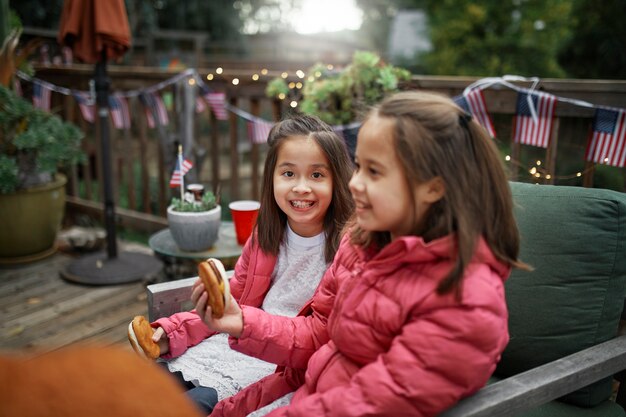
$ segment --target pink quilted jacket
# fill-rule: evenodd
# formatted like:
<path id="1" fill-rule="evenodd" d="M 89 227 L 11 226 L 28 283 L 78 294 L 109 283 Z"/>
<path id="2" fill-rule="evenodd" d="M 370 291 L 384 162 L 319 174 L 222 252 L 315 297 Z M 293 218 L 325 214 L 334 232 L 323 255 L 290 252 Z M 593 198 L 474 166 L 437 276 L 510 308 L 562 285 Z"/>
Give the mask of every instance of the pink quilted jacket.
<path id="1" fill-rule="evenodd" d="M 229 281 L 231 292 L 239 304 L 260 307 L 270 285 L 270 278 L 276 263 L 276 257 L 264 253 L 257 244 L 252 245 L 252 239 L 249 239 L 235 267 L 235 272 Z M 190 347 L 195 345 L 213 334 L 201 320 L 194 310 L 190 312 L 181 312 L 168 317 L 161 318 L 150 324 L 154 327 L 161 326 L 165 331 L 169 339 L 170 347 L 170 352 L 162 358 L 173 358 L 181 355 Z"/>
<path id="2" fill-rule="evenodd" d="M 418 237 L 404 237 L 393 242 L 377 253 L 367 253 L 343 240 L 334 262 L 323 278 L 312 303 L 313 315 L 293 319 L 271 316 L 254 307 L 244 307 L 244 328 L 240 339 L 231 338 L 231 346 L 235 349 L 272 362 L 297 368 L 308 365 L 304 383 L 297 391 L 290 406 L 273 411 L 270 416 L 434 416 L 483 386 L 493 371 L 508 340 L 507 315 L 503 284 L 511 269 L 497 261 L 483 240 L 479 241 L 474 259 L 467 269 L 460 301 L 451 294 L 442 296 L 436 293 L 436 286 L 451 268 L 452 238 L 446 237 L 426 244 Z M 264 403 L 263 396 L 269 396 L 279 374 L 273 374 L 218 405 L 211 416 L 242 416 Z"/>

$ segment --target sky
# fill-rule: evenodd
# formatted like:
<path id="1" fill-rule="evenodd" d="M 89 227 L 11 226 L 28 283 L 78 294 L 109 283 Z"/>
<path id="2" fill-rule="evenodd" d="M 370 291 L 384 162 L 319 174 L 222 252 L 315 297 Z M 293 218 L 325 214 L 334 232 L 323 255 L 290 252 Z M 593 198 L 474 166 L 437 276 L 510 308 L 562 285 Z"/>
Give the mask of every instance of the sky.
<path id="1" fill-rule="evenodd" d="M 291 19 L 297 33 L 307 34 L 323 32 L 331 32 L 345 30 L 356 30 L 360 28 L 362 21 L 362 11 L 357 6 L 355 0 L 303 0 L 303 6 L 299 12 L 295 12 Z"/>

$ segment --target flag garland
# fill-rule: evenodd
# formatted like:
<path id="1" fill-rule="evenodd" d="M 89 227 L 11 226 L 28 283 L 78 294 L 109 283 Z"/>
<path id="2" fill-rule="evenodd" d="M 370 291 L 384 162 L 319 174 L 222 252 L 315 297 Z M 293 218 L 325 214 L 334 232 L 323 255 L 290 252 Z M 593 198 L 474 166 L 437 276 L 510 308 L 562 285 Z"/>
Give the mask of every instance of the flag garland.
<path id="1" fill-rule="evenodd" d="M 587 161 L 621 167 L 625 167 L 626 155 L 626 112 L 621 109 L 598 108 L 595 113 L 592 128 L 587 147 L 585 157 Z"/>
<path id="2" fill-rule="evenodd" d="M 514 137 L 513 135 L 514 142 L 538 147 L 547 148 L 549 143 L 553 122 L 554 111 L 556 104 L 556 96 L 541 92 L 535 92 L 531 93 L 519 92 L 517 100 L 516 114 L 513 125 Z"/>
<path id="3" fill-rule="evenodd" d="M 34 108 L 35 107 L 46 111 L 50 111 L 51 95 L 51 90 L 46 84 L 36 81 L 33 85 L 33 92 L 32 99 Z"/>
<path id="4" fill-rule="evenodd" d="M 274 125 L 274 123 L 271 123 L 259 118 L 256 118 L 247 122 L 248 130 L 248 134 L 250 139 L 252 143 L 259 144 L 267 142 L 270 131 Z"/>
<path id="5" fill-rule="evenodd" d="M 467 99 L 474 89 L 482 95 L 482 90 L 499 84 L 518 92 L 517 113 L 513 120 L 514 142 L 547 148 L 549 144 L 553 121 L 556 101 L 568 102 L 577 106 L 591 108 L 596 110 L 585 156 L 588 161 L 624 167 L 626 163 L 624 153 L 625 148 L 623 130 L 625 109 L 612 109 L 602 108 L 582 100 L 555 96 L 534 91 L 539 82 L 538 78 L 529 79 L 524 77 L 508 76 L 481 78 L 468 86 L 463 96 L 454 98 L 460 106 L 464 108 L 461 98 L 467 100 L 467 108 L 488 131 L 490 130 L 487 120 L 492 121 L 485 105 L 486 120 L 480 120 L 478 116 L 480 110 L 471 107 L 471 101 Z M 225 94 L 213 91 L 206 86 L 196 69 L 188 69 L 168 79 L 142 90 L 117 93 L 118 96 L 126 98 L 137 97 L 147 106 L 142 99 L 148 94 L 156 98 L 152 104 L 157 111 L 158 123 L 168 123 L 167 110 L 159 112 L 159 108 L 164 109 L 164 105 L 157 92 L 164 88 L 181 80 L 192 77 L 197 81 L 201 96 L 220 121 L 228 118 L 228 112 L 236 113 L 248 121 L 249 140 L 253 143 L 264 143 L 267 137 L 262 131 L 273 124 L 228 104 Z M 80 92 L 51 84 L 18 71 L 14 88 L 19 92 L 19 80 L 31 82 L 33 86 L 32 100 L 35 107 L 50 110 L 51 92 L 74 96 L 86 121 L 92 118 L 92 108 L 95 117 L 95 107 L 88 98 L 89 92 Z M 614 114 L 618 114 L 613 132 L 607 131 L 600 120 L 608 114 Z M 529 89 L 512 84 L 511 81 L 524 82 L 533 81 L 533 86 Z M 196 99 L 196 112 L 204 111 L 202 100 Z M 526 125 L 526 131 L 517 129 L 530 121 L 531 125 Z M 342 131 L 345 126 L 332 126 L 336 130 Z M 527 104 L 520 103 L 520 99 L 525 96 Z M 539 126 L 533 134 L 531 128 Z M 145 112 L 151 118 L 153 112 Z"/>
<path id="6" fill-rule="evenodd" d="M 139 94 L 139 101 L 143 104 L 146 117 L 149 128 L 154 128 L 158 122 L 158 126 L 167 126 L 169 123 L 168 113 L 164 103 L 160 95 L 152 92 L 143 92 Z"/>
<path id="7" fill-rule="evenodd" d="M 118 129 L 129 129 L 131 125 L 129 109 L 128 104 L 125 98 L 119 95 L 116 94 L 109 96 L 109 105 L 110 113 L 114 126 Z"/>
<path id="8" fill-rule="evenodd" d="M 72 94 L 75 99 L 78 103 L 81 114 L 85 121 L 90 123 L 94 123 L 95 119 L 95 106 L 94 102 L 91 98 L 88 93 L 80 91 L 73 91 Z"/>
<path id="9" fill-rule="evenodd" d="M 212 93 L 210 92 L 204 95 L 204 97 L 218 120 L 228 120 L 228 116 L 226 111 L 225 100 L 225 93 Z"/>
<path id="10" fill-rule="evenodd" d="M 490 116 L 488 112 L 486 104 L 482 90 L 476 88 L 471 90 L 453 98 L 456 104 L 464 110 L 472 115 L 487 131 L 492 138 L 496 138 L 496 133 Z"/>

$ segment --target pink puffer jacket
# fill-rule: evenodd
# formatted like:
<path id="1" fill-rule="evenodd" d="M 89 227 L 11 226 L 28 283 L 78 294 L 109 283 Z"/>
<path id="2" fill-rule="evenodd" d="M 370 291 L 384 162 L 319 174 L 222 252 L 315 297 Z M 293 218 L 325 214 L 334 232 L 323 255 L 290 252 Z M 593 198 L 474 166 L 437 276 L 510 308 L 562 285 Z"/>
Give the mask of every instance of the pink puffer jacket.
<path id="1" fill-rule="evenodd" d="M 298 367 L 309 361 L 304 383 L 297 391 L 290 406 L 273 411 L 270 416 L 434 416 L 483 386 L 493 371 L 508 340 L 507 315 L 503 284 L 510 271 L 509 267 L 497 261 L 484 241 L 479 241 L 473 261 L 467 268 L 460 300 L 452 294 L 439 296 L 435 288 L 451 267 L 452 238 L 448 236 L 428 243 L 417 237 L 405 237 L 396 240 L 372 256 L 343 240 L 334 262 L 325 275 L 313 300 L 314 315 L 293 319 L 271 316 L 255 308 L 244 307 L 244 328 L 240 339 L 231 338 L 231 346 L 237 350 L 283 365 Z M 253 405 L 246 397 L 258 392 L 263 380 L 217 405 L 214 415 L 237 416 L 253 410 L 244 408 Z M 330 314 L 328 302 L 336 303 Z"/>
<path id="2" fill-rule="evenodd" d="M 271 284 L 270 280 L 276 261 L 276 257 L 264 253 L 257 244 L 253 244 L 250 238 L 244 247 L 241 255 L 236 264 L 234 274 L 229 281 L 231 292 L 239 304 L 260 307 Z M 190 312 L 181 312 L 168 317 L 161 318 L 152 323 L 152 327 L 162 326 L 169 339 L 170 349 L 168 354 L 161 356 L 165 358 L 172 358 L 177 357 L 184 353 L 189 347 L 194 346 L 213 334 L 201 320 L 194 310 Z"/>

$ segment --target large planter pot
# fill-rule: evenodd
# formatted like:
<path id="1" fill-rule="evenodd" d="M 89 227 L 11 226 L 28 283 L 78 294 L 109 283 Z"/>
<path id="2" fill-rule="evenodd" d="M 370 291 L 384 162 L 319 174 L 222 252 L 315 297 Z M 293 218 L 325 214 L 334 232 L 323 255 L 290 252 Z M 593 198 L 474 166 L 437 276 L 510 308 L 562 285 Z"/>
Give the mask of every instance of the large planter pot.
<path id="1" fill-rule="evenodd" d="M 53 182 L 23 190 L 10 194 L 0 194 L 0 263 L 16 263 L 39 259 L 55 252 L 55 239 L 60 228 L 65 206 L 65 191 L 66 177 L 58 173 Z"/>
<path id="2" fill-rule="evenodd" d="M 180 212 L 172 210 L 172 206 L 168 207 L 167 214 L 168 221 L 171 234 L 178 247 L 184 251 L 194 252 L 205 251 L 214 245 L 217 240 L 221 221 L 221 206 L 218 206 L 212 210 L 201 212 Z"/>

